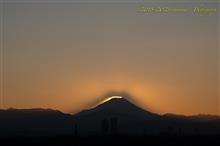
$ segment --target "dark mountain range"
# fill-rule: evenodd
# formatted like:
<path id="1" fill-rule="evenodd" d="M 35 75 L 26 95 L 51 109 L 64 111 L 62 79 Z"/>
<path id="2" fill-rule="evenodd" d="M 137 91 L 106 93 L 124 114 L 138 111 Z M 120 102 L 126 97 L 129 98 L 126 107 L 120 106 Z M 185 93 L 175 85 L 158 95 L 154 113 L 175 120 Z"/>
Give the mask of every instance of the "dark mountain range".
<path id="1" fill-rule="evenodd" d="M 160 121 L 158 120 L 162 118 L 160 116 L 144 110 L 138 107 L 130 102 L 124 98 L 114 98 L 106 102 L 101 104 L 92 109 L 86 110 L 79 113 L 75 115 L 75 118 L 78 124 L 78 126 L 82 135 L 86 135 L 88 131 L 91 134 L 98 134 L 103 133 L 110 134 L 113 132 L 109 130 L 113 128 L 111 124 L 115 124 L 115 128 L 117 128 L 117 132 L 123 132 L 120 134 L 136 134 L 140 133 L 143 129 L 145 127 L 142 127 L 146 121 L 150 122 L 151 121 Z"/>
<path id="2" fill-rule="evenodd" d="M 67 135 L 76 135 L 83 136 L 98 135 L 96 136 L 105 135 L 133 135 L 137 136 L 152 135 L 215 135 L 220 134 L 220 116 L 203 115 L 191 116 L 186 116 L 170 114 L 160 115 L 146 111 L 138 107 L 125 98 L 113 98 L 106 102 L 102 103 L 91 109 L 85 110 L 75 115 L 65 114 L 59 111 L 48 109 L 16 109 L 0 110 L 0 136 L 44 136 Z"/>
<path id="3" fill-rule="evenodd" d="M 75 119 L 78 124 L 79 132 L 82 135 L 87 135 L 89 134 L 94 135 L 101 134 L 105 134 L 134 135 L 176 135 L 185 134 L 189 135 L 202 134 L 220 134 L 220 117 L 218 116 L 205 115 L 191 116 L 187 116 L 170 114 L 160 115 L 147 111 L 143 110 L 124 98 L 114 98 L 109 101 L 104 103 L 103 103 L 92 109 L 86 110 L 79 113 L 75 115 Z"/>
<path id="4" fill-rule="evenodd" d="M 195 115 L 187 116 L 183 115 L 171 114 L 167 113 L 169 114 L 165 114 L 164 117 L 169 117 L 181 119 L 186 119 L 194 121 L 202 122 L 206 122 L 211 121 L 220 120 L 220 116 L 212 115 L 202 115 L 204 114 Z"/>
<path id="5" fill-rule="evenodd" d="M 60 134 L 71 134 L 73 130 L 73 123 L 72 116 L 67 114 L 63 114 L 62 112 L 56 110 L 46 109 L 10 109 L 6 110 L 0 110 L 0 135 L 3 136 L 34 136 L 44 136 Z"/>

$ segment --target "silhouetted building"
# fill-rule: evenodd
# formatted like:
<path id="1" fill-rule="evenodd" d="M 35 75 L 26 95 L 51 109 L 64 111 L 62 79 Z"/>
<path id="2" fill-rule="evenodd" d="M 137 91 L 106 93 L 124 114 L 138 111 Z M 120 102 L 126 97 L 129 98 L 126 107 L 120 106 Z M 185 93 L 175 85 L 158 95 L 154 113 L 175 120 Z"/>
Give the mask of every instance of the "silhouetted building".
<path id="1" fill-rule="evenodd" d="M 102 120 L 101 125 L 101 133 L 104 135 L 108 134 L 109 128 L 109 123 L 107 119 L 103 119 L 105 120 Z"/>
<path id="2" fill-rule="evenodd" d="M 182 130 L 179 126 L 178 133 L 180 137 L 182 134 Z"/>
<path id="3" fill-rule="evenodd" d="M 168 126 L 167 133 L 171 135 L 172 133 L 173 135 L 174 129 L 172 126 Z"/>
<path id="4" fill-rule="evenodd" d="M 118 130 L 118 118 L 116 117 L 114 117 L 110 119 L 111 125 L 110 129 L 111 128 L 110 130 L 111 134 L 117 134 Z"/>
<path id="5" fill-rule="evenodd" d="M 198 128 L 194 128 L 194 135 L 199 135 L 199 131 Z"/>
<path id="6" fill-rule="evenodd" d="M 113 117 L 109 119 L 105 119 L 101 121 L 101 133 L 104 135 L 110 134 L 114 135 L 118 133 L 118 119 L 117 117 Z"/>
<path id="7" fill-rule="evenodd" d="M 78 128 L 77 123 L 75 123 L 74 130 L 74 135 L 77 136 L 78 136 Z"/>

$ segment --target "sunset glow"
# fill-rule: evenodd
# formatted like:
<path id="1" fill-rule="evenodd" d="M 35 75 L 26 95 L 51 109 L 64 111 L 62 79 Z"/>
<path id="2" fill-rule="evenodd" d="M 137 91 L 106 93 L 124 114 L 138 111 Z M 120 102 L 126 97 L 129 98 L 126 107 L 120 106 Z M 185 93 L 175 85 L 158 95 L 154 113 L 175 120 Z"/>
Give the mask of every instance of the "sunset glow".
<path id="1" fill-rule="evenodd" d="M 75 113 L 87 108 L 90 103 L 97 103 L 102 99 L 101 104 L 114 98 L 122 98 L 122 95 L 116 95 L 105 99 L 99 98 L 112 91 L 129 93 L 133 97 L 133 101 L 140 107 L 144 109 L 148 109 L 161 114 L 168 113 L 187 114 L 219 114 L 219 39 L 219 13 L 213 13 L 209 15 L 203 15 L 187 13 L 171 13 L 162 14 L 158 13 L 150 14 L 137 12 L 139 2 L 99 3 L 81 2 L 73 3 L 63 2 L 45 3 L 17 2 L 5 3 L 3 11 L 6 16 L 1 17 L 4 21 L 2 28 L 4 29 L 4 48 L 2 61 L 1 80 L 1 108 L 48 108 L 57 109 L 67 113 Z M 156 4 L 143 2 L 143 7 L 151 7 L 157 4 L 163 7 L 183 7 L 192 8 L 199 5 L 193 2 L 179 3 L 170 3 L 161 2 Z M 206 7 L 216 8 L 216 3 L 204 3 Z"/>

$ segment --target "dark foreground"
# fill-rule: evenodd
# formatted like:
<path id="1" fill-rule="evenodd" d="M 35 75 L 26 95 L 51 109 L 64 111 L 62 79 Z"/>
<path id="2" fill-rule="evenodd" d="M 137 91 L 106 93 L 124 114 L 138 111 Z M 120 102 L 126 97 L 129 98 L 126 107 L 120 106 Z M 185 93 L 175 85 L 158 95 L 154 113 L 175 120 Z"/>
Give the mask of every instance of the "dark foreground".
<path id="1" fill-rule="evenodd" d="M 18 137 L 14 138 L 10 137 L 1 138 L 1 145 L 4 144 L 5 146 L 10 145 L 26 145 L 31 146 L 35 145 L 40 146 L 46 145 L 57 146 L 86 146 L 90 145 L 99 146 L 97 145 L 104 146 L 109 145 L 114 146 L 118 145 L 122 146 L 127 145 L 137 146 L 148 145 L 152 146 L 159 145 L 163 146 L 168 145 L 168 146 L 172 145 L 179 146 L 191 146 L 208 145 L 206 146 L 220 145 L 220 136 L 145 136 L 141 137 L 121 136 L 108 136 L 102 137 L 104 136 L 84 137 L 62 136 L 58 136 L 56 137 Z"/>

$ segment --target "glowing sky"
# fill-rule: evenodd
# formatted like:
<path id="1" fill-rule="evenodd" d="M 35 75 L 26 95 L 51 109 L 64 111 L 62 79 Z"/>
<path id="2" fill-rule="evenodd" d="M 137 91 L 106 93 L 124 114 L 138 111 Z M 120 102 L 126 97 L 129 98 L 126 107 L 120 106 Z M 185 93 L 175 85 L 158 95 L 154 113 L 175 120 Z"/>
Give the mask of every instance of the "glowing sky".
<path id="1" fill-rule="evenodd" d="M 127 2 L 69 2 L 18 2 L 10 0 L 6 3 L 1 2 L 1 34 L 3 48 L 1 58 L 1 77 L 1 89 L 2 108 L 29 108 L 38 107 L 59 109 L 65 112 L 76 112 L 82 110 L 91 102 L 109 92 L 125 92 L 135 97 L 135 101 L 142 107 L 160 113 L 196 114 L 200 113 L 211 114 L 219 114 L 219 17 L 219 13 L 202 16 L 190 13 L 150 14 L 137 13 L 138 5 L 151 6 L 193 7 L 201 5 L 195 2 L 177 3 Z M 202 5 L 219 9 L 219 4 L 211 2 Z"/>

